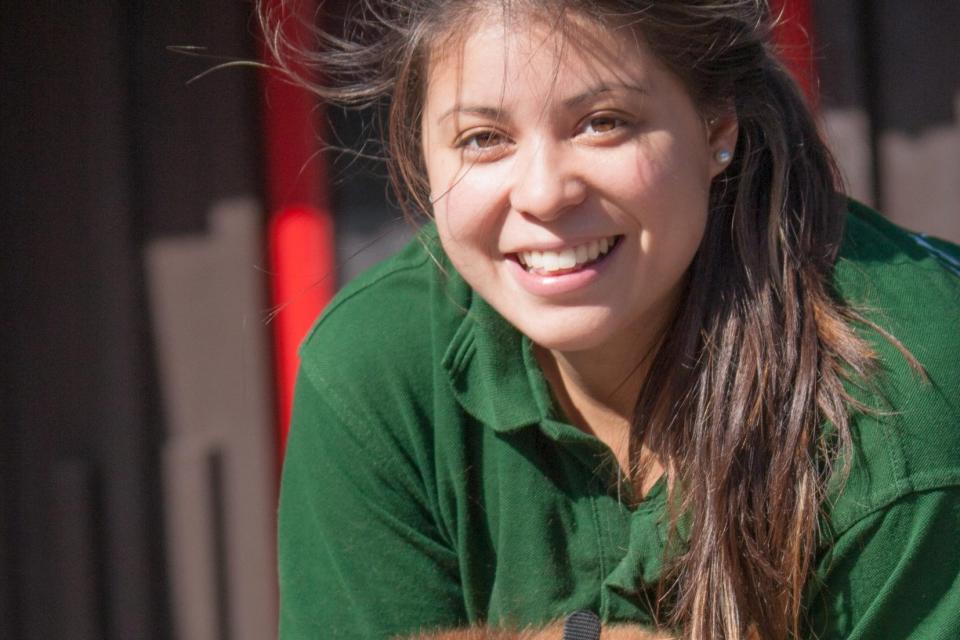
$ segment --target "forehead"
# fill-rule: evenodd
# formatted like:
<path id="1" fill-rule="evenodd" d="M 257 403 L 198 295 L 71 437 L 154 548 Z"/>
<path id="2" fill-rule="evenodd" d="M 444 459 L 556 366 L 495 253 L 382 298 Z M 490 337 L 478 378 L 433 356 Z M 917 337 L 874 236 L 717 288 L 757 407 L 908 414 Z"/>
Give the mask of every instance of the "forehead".
<path id="1" fill-rule="evenodd" d="M 601 25 L 589 18 L 575 14 L 558 17 L 531 13 L 507 16 L 500 11 L 484 11 L 473 16 L 471 20 L 434 48 L 428 65 L 427 102 L 444 94 L 446 98 L 469 93 L 471 97 L 508 100 L 511 93 L 521 89 L 525 94 L 540 93 L 545 98 L 568 85 L 583 86 L 621 84 L 651 87 L 663 69 L 634 28 Z"/>

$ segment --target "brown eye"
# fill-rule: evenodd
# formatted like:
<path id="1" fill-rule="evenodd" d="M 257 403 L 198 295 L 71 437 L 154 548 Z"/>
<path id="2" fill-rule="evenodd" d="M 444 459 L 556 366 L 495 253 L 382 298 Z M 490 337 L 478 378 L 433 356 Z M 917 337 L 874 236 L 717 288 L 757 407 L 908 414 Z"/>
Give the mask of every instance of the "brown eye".
<path id="1" fill-rule="evenodd" d="M 611 132 L 622 127 L 626 124 L 624 120 L 612 115 L 598 115 L 587 120 L 584 126 L 584 131 L 589 134 L 603 134 Z"/>
<path id="2" fill-rule="evenodd" d="M 469 136 L 462 141 L 461 146 L 474 149 L 485 149 L 497 146 L 503 142 L 503 137 L 499 134 L 493 131 L 482 131 Z"/>

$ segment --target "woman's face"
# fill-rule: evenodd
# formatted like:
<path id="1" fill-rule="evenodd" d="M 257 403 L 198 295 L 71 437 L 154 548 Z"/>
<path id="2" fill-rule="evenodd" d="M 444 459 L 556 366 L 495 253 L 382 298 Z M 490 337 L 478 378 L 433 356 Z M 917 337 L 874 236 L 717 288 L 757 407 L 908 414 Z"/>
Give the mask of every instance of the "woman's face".
<path id="1" fill-rule="evenodd" d="M 565 38 L 533 20 L 506 29 L 499 18 L 479 20 L 460 47 L 434 57 L 430 70 L 423 119 L 423 147 L 437 226 L 444 249 L 463 278 L 504 317 L 541 347 L 561 352 L 627 348 L 656 336 L 675 309 L 684 278 L 705 230 L 710 182 L 725 166 L 714 157 L 718 149 L 734 149 L 737 125 L 729 120 L 707 126 L 683 86 L 628 30 L 602 30 L 578 20 L 576 34 Z"/>

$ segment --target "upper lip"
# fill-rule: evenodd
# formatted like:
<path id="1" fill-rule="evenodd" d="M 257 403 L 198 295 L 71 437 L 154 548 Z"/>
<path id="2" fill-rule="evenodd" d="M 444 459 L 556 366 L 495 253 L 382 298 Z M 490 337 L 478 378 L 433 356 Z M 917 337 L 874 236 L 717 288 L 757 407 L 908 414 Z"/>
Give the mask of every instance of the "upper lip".
<path id="1" fill-rule="evenodd" d="M 521 245 L 503 252 L 506 256 L 526 252 L 541 251 L 551 251 L 556 252 L 577 247 L 577 246 L 600 240 L 605 238 L 611 239 L 619 236 L 623 234 L 612 233 L 608 234 L 599 234 L 588 236 L 580 237 L 576 239 L 558 239 Z"/>

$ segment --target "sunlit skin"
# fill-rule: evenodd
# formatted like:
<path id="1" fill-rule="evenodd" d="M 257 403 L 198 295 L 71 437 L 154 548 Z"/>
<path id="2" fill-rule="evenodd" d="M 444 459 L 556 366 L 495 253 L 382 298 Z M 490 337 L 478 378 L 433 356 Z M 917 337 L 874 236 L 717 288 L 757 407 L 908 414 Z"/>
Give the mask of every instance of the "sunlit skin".
<path id="1" fill-rule="evenodd" d="M 444 249 L 461 275 L 477 293 L 538 346 L 543 369 L 571 419 L 609 445 L 623 465 L 626 461 L 625 428 L 646 371 L 644 357 L 655 347 L 676 308 L 685 276 L 705 230 L 710 183 L 727 165 L 716 157 L 719 149 L 735 149 L 736 121 L 729 117 L 709 120 L 696 108 L 682 84 L 628 30 L 601 30 L 583 20 L 577 34 L 566 40 L 535 19 L 523 20 L 505 29 L 499 17 L 481 18 L 461 44 L 434 56 L 430 69 L 423 121 L 423 147 L 437 226 Z M 526 270 L 518 258 L 524 251 L 565 249 L 600 239 L 616 240 L 614 248 L 593 266 L 550 275 Z"/>

